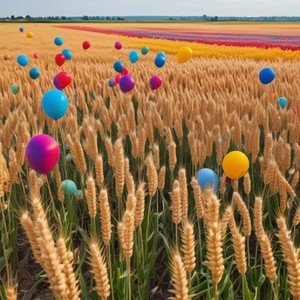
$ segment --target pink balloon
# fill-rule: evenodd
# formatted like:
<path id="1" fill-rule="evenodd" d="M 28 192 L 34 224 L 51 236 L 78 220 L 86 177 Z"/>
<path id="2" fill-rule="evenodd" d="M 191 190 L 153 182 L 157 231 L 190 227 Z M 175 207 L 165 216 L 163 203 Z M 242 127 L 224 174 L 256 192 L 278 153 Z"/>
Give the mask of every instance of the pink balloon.
<path id="1" fill-rule="evenodd" d="M 50 172 L 55 166 L 59 160 L 60 152 L 59 146 L 55 139 L 48 135 L 44 134 L 40 134 L 33 137 L 28 143 L 26 147 L 26 158 L 31 168 L 41 174 L 46 174 Z"/>
<path id="2" fill-rule="evenodd" d="M 149 83 L 150 87 L 153 91 L 154 90 L 158 89 L 161 85 L 163 81 L 161 77 L 157 75 L 154 75 L 150 78 Z"/>
<path id="3" fill-rule="evenodd" d="M 118 40 L 115 44 L 115 49 L 119 50 L 122 49 L 122 43 L 119 41 Z"/>

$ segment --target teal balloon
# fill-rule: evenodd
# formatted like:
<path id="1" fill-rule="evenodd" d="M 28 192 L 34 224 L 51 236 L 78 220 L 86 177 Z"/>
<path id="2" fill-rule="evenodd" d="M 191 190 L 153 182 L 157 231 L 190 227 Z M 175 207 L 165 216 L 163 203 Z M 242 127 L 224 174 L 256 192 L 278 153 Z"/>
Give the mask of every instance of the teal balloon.
<path id="1" fill-rule="evenodd" d="M 212 170 L 208 168 L 204 168 L 200 170 L 199 170 L 197 174 L 197 180 L 200 187 L 203 192 L 206 188 L 212 188 L 215 194 L 217 190 L 219 185 L 219 179 L 217 174 Z"/>
<path id="2" fill-rule="evenodd" d="M 33 69 L 30 69 L 29 74 L 31 79 L 35 80 L 36 79 L 40 76 L 40 72 L 39 69 L 35 68 L 31 68 Z"/>
<path id="3" fill-rule="evenodd" d="M 148 54 L 149 50 L 149 47 L 145 46 L 143 48 L 142 46 L 141 53 L 144 55 Z"/>
<path id="4" fill-rule="evenodd" d="M 74 196 L 77 191 L 77 188 L 75 183 L 71 180 L 64 180 L 61 184 L 61 189 L 62 189 L 65 196 L 70 196 L 68 197 Z"/>
<path id="5" fill-rule="evenodd" d="M 66 159 L 69 163 L 72 159 L 72 155 L 70 153 L 66 155 Z"/>
<path id="6" fill-rule="evenodd" d="M 139 53 L 136 51 L 131 51 L 129 54 L 129 59 L 131 63 L 134 63 L 138 61 L 139 59 Z"/>
<path id="7" fill-rule="evenodd" d="M 64 56 L 66 60 L 71 60 L 72 58 L 72 52 L 68 49 L 64 49 L 63 48 L 62 53 Z"/>
<path id="8" fill-rule="evenodd" d="M 16 95 L 19 93 L 19 86 L 17 84 L 13 84 L 12 86 L 11 84 L 11 90 L 15 96 Z"/>
<path id="9" fill-rule="evenodd" d="M 44 95 L 42 99 L 42 108 L 46 115 L 55 120 L 57 120 L 61 118 L 66 114 L 68 107 L 68 99 L 66 95 L 61 91 L 57 90 L 48 90 Z"/>
<path id="10" fill-rule="evenodd" d="M 280 97 L 278 100 L 278 102 L 281 108 L 284 108 L 285 107 L 287 103 L 287 99 L 284 97 Z"/>
<path id="11" fill-rule="evenodd" d="M 29 61 L 27 56 L 22 54 L 17 57 L 17 61 L 19 65 L 24 67 L 28 65 Z"/>

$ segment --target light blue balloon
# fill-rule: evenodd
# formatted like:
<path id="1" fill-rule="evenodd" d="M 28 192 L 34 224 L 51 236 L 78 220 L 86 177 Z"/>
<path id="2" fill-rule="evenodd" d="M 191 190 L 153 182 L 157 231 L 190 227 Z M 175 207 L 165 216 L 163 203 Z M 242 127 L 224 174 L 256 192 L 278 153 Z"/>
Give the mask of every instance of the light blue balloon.
<path id="1" fill-rule="evenodd" d="M 40 72 L 39 69 L 35 68 L 31 68 L 29 74 L 31 79 L 35 80 L 36 79 L 40 76 Z"/>
<path id="2" fill-rule="evenodd" d="M 278 100 L 278 102 L 281 108 L 284 108 L 285 107 L 287 103 L 287 99 L 284 97 L 280 97 Z"/>
<path id="3" fill-rule="evenodd" d="M 28 65 L 29 61 L 27 56 L 22 54 L 17 57 L 17 61 L 19 65 L 24 67 Z"/>
<path id="4" fill-rule="evenodd" d="M 65 56 L 66 60 L 71 60 L 72 58 L 72 52 L 68 49 L 63 49 L 62 52 L 63 55 Z"/>
<path id="5" fill-rule="evenodd" d="M 54 40 L 54 44 L 58 46 L 61 46 L 63 43 L 63 39 L 60 37 L 56 37 Z"/>
<path id="6" fill-rule="evenodd" d="M 75 183 L 71 180 L 64 180 L 61 184 L 61 189 L 62 189 L 65 196 L 74 196 L 77 191 L 77 188 Z"/>
<path id="7" fill-rule="evenodd" d="M 141 53 L 144 55 L 148 54 L 149 50 L 149 47 L 145 46 L 143 48 L 142 46 Z"/>
<path id="8" fill-rule="evenodd" d="M 129 54 L 129 59 L 131 63 L 134 63 L 138 61 L 139 59 L 139 53 L 136 51 L 131 51 Z"/>
<path id="9" fill-rule="evenodd" d="M 17 84 L 13 84 L 12 86 L 11 84 L 11 90 L 15 96 L 16 95 L 19 93 L 19 86 Z"/>
<path id="10" fill-rule="evenodd" d="M 70 153 L 66 155 L 66 159 L 69 163 L 72 159 L 72 155 Z"/>
<path id="11" fill-rule="evenodd" d="M 57 90 L 48 90 L 44 95 L 42 99 L 42 108 L 46 115 L 55 120 L 57 120 L 64 116 L 68 108 L 68 99 L 66 95 L 61 91 Z"/>
<path id="12" fill-rule="evenodd" d="M 207 188 L 212 188 L 215 194 L 217 190 L 219 185 L 219 179 L 217 174 L 212 170 L 208 168 L 204 168 L 200 170 L 199 170 L 197 174 L 197 177 L 198 183 L 202 191 L 203 191 Z"/>

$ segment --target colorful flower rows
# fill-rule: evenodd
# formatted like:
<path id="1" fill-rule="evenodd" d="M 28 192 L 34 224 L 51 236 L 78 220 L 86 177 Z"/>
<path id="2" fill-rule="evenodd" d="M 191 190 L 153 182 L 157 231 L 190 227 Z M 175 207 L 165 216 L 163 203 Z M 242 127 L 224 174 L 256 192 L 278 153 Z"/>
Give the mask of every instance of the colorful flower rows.
<path id="1" fill-rule="evenodd" d="M 181 41 L 194 42 L 206 44 L 245 47 L 254 47 L 266 49 L 273 48 L 279 48 L 283 50 L 300 51 L 300 35 L 277 35 L 255 34 L 231 33 L 208 32 L 196 31 L 184 31 L 165 28 L 165 29 L 148 28 L 138 29 L 107 29 L 84 26 L 61 26 L 59 27 L 77 30 L 102 33 L 107 34 L 112 34 L 131 37 L 146 38 L 163 39 Z"/>

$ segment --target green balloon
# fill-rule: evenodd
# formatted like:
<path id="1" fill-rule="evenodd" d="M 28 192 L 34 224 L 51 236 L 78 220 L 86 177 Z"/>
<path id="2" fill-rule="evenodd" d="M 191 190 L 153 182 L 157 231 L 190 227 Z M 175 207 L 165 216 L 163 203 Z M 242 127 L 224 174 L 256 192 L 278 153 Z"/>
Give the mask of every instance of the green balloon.
<path id="1" fill-rule="evenodd" d="M 17 84 L 13 84 L 12 86 L 11 84 L 11 90 L 15 96 L 16 95 L 19 93 L 19 86 Z"/>

